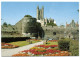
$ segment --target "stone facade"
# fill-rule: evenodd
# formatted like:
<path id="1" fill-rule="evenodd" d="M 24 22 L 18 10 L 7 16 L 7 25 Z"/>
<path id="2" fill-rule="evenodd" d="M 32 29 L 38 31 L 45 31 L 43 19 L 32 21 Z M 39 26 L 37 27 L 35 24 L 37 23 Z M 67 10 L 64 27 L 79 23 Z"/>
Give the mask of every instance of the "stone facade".
<path id="1" fill-rule="evenodd" d="M 69 27 L 76 28 L 74 27 L 79 27 L 78 22 L 75 22 L 73 19 L 72 22 L 69 24 L 68 25 L 66 21 L 66 28 Z"/>
<path id="2" fill-rule="evenodd" d="M 30 17 L 24 17 L 22 23 L 22 32 L 23 36 L 29 36 L 27 37 L 33 36 L 37 33 L 35 23 L 36 25 L 36 18 Z M 31 32 L 30 30 L 31 28 Z"/>
<path id="3" fill-rule="evenodd" d="M 39 6 L 37 6 L 37 22 L 41 23 L 41 26 L 46 26 L 48 22 L 49 24 L 52 20 L 54 24 L 54 19 L 51 18 L 47 19 L 49 18 L 44 18 L 44 7 L 42 5 L 42 9 L 39 9 Z"/>
<path id="4" fill-rule="evenodd" d="M 68 38 L 75 39 L 79 39 L 79 28 L 78 27 L 74 28 L 68 28 L 57 26 L 52 26 L 54 27 L 50 26 L 44 26 L 42 27 L 45 33 L 45 37 L 43 38 L 50 38 L 55 39 Z"/>

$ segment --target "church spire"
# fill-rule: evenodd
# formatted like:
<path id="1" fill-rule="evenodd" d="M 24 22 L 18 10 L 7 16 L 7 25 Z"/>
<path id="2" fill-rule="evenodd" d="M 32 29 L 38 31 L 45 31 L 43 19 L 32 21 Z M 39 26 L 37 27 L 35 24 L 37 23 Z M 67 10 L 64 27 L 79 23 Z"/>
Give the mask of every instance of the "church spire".
<path id="1" fill-rule="evenodd" d="M 37 6 L 37 9 L 39 9 L 39 6 Z"/>

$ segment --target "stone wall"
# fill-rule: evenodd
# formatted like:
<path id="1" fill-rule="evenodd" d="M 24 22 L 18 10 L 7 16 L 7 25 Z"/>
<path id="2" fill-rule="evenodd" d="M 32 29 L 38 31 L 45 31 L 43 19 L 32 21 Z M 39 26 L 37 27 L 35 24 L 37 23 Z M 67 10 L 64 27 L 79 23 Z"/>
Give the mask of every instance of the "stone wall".
<path id="1" fill-rule="evenodd" d="M 21 34 L 22 34 L 22 25 L 23 17 L 20 21 L 15 24 L 15 28 L 16 27 L 18 32 Z"/>
<path id="2" fill-rule="evenodd" d="M 36 18 L 30 17 L 24 17 L 22 23 L 22 34 L 25 34 L 23 35 L 27 34 L 28 35 L 29 34 L 34 35 L 34 33 L 37 33 L 36 28 Z"/>
<path id="3" fill-rule="evenodd" d="M 75 38 L 78 39 L 79 37 L 79 32 L 76 30 L 79 30 L 78 27 L 74 28 L 68 28 L 55 26 L 51 27 L 53 26 L 44 26 L 42 27 L 45 33 L 45 37 L 43 38 L 47 37 L 45 38 L 53 38 L 53 39 L 57 38 L 61 39 L 62 38 L 73 38 L 71 39 Z M 74 37 L 74 35 L 75 35 L 75 36 Z"/>

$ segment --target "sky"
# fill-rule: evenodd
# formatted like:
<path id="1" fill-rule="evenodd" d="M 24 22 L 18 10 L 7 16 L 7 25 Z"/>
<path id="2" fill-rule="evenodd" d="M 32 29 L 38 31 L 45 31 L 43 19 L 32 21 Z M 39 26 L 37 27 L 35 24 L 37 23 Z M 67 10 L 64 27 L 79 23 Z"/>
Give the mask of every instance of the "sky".
<path id="1" fill-rule="evenodd" d="M 31 15 L 31 16 L 36 18 L 37 14 L 36 16 L 37 12 L 37 9 L 36 11 L 38 5 L 41 10 L 42 6 L 44 6 L 44 18 L 51 18 L 55 20 L 57 25 L 60 26 L 61 25 L 65 25 L 67 21 L 68 25 L 73 19 L 76 23 L 78 21 L 79 23 L 79 12 L 77 11 L 79 8 L 79 3 L 77 2 L 1 2 L 1 23 L 2 25 L 5 21 L 7 24 L 11 24 L 14 25 L 26 15 Z"/>

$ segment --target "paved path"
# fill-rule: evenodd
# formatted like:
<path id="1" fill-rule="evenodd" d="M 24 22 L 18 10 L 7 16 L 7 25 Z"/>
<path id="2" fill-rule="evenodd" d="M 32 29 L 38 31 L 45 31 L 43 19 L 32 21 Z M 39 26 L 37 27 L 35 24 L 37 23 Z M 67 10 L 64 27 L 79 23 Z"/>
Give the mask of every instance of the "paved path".
<path id="1" fill-rule="evenodd" d="M 26 50 L 32 48 L 30 47 L 35 47 L 33 46 L 43 44 L 43 41 L 42 41 L 40 42 L 39 42 L 32 44 L 21 47 L 12 49 L 1 49 L 1 54 L 2 52 L 1 56 L 13 56 L 11 55 L 16 54 L 20 51 Z"/>

